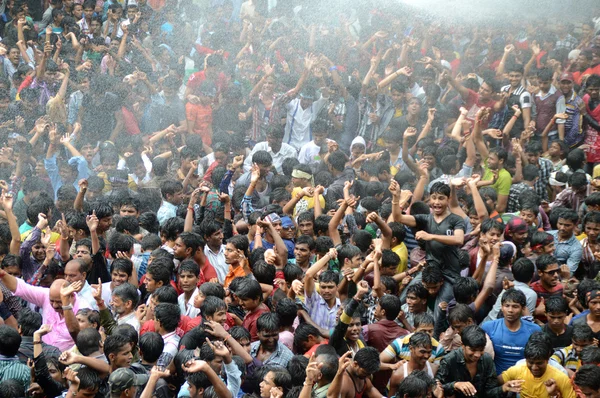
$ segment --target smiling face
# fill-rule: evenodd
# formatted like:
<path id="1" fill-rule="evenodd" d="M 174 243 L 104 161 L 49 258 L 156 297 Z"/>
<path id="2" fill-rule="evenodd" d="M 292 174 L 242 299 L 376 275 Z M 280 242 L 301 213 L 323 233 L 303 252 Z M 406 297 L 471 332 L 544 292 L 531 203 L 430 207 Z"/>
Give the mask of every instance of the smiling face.
<path id="1" fill-rule="evenodd" d="M 352 318 L 352 320 L 346 332 L 345 336 L 346 340 L 350 341 L 351 342 L 357 342 L 360 337 L 361 330 L 362 328 L 360 318 Z"/>
<path id="2" fill-rule="evenodd" d="M 433 193 L 430 197 L 430 206 L 435 216 L 436 215 L 441 215 L 445 213 L 448 207 L 449 199 L 447 196 L 439 193 Z"/>
<path id="3" fill-rule="evenodd" d="M 477 363 L 481 357 L 482 357 L 484 352 L 484 348 L 483 347 L 479 348 L 474 348 L 466 346 L 463 345 L 463 351 L 465 359 L 467 363 Z"/>
<path id="4" fill-rule="evenodd" d="M 509 81 L 512 88 L 517 88 L 521 83 L 522 77 L 523 77 L 522 73 L 518 72 L 510 72 L 508 76 Z"/>
<path id="5" fill-rule="evenodd" d="M 432 352 L 432 346 L 426 347 L 410 347 L 411 358 L 421 369 L 425 367 L 427 362 L 431 356 Z"/>
<path id="6" fill-rule="evenodd" d="M 520 216 L 525 222 L 528 226 L 534 226 L 537 221 L 537 216 L 530 210 L 521 210 L 520 215 Z"/>
<path id="7" fill-rule="evenodd" d="M 131 364 L 133 356 L 132 353 L 132 345 L 129 343 L 122 346 L 116 354 L 111 353 L 109 356 L 111 360 L 111 364 L 116 368 L 124 367 L 128 368 Z"/>
<path id="8" fill-rule="evenodd" d="M 127 282 L 129 278 L 128 274 L 126 272 L 116 269 L 114 269 L 111 273 L 112 289 L 113 287 L 113 289 L 122 284 Z"/>
<path id="9" fill-rule="evenodd" d="M 126 302 L 120 297 L 116 295 L 112 295 L 110 303 L 110 305 L 114 313 L 121 315 L 125 314 L 131 311 L 131 303 L 130 301 Z"/>
<path id="10" fill-rule="evenodd" d="M 546 370 L 548 364 L 548 360 L 540 359 L 526 359 L 527 366 L 531 372 L 534 377 L 539 378 L 543 376 Z"/>
<path id="11" fill-rule="evenodd" d="M 33 245 L 31 253 L 34 258 L 39 262 L 43 262 L 46 256 L 46 249 L 44 245 L 40 243 L 35 243 L 37 244 Z"/>

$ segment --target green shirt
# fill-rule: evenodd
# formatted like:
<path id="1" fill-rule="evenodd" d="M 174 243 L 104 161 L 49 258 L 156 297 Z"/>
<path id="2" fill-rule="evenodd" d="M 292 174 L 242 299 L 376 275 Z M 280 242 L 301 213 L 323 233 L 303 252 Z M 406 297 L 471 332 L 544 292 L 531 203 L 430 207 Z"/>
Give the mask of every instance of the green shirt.
<path id="1" fill-rule="evenodd" d="M 508 196 L 509 194 L 512 183 L 512 177 L 506 169 L 502 168 L 498 173 L 498 178 L 495 183 L 491 186 L 497 193 L 499 195 L 504 195 Z M 487 165 L 487 159 L 484 168 L 484 173 L 482 179 L 484 181 L 488 181 L 493 180 L 493 174 L 491 169 Z"/>

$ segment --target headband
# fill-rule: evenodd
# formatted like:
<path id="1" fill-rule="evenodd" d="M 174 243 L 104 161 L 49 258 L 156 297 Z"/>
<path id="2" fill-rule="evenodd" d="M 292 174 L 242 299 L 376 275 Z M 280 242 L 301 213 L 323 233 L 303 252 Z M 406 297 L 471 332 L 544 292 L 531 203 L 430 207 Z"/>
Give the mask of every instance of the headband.
<path id="1" fill-rule="evenodd" d="M 600 290 L 596 289 L 595 289 L 593 290 L 592 290 L 586 294 L 586 305 L 592 300 L 598 297 L 600 297 Z"/>
<path id="2" fill-rule="evenodd" d="M 312 185 L 314 185 L 313 175 L 298 169 L 294 169 L 292 172 L 292 177 L 294 178 L 298 178 L 303 179 L 310 180 Z"/>

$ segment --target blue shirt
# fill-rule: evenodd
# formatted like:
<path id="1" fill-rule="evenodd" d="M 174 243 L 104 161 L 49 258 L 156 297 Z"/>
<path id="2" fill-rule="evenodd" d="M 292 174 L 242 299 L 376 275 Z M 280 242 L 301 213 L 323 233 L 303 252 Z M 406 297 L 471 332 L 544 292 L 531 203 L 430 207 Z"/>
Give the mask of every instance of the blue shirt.
<path id="1" fill-rule="evenodd" d="M 558 260 L 560 264 L 567 264 L 572 274 L 577 270 L 582 257 L 583 251 L 581 243 L 574 235 L 569 239 L 565 241 L 559 240 L 558 231 L 551 231 L 548 233 L 554 237 L 555 249 L 554 255 Z"/>
<path id="2" fill-rule="evenodd" d="M 512 366 L 518 361 L 524 358 L 524 348 L 531 334 L 537 331 L 541 331 L 540 327 L 532 322 L 521 319 L 521 326 L 518 331 L 512 332 L 506 327 L 504 319 L 499 319 L 483 323 L 481 327 L 488 335 L 492 342 L 495 354 L 494 361 L 497 373 L 500 374 Z"/>
<path id="3" fill-rule="evenodd" d="M 169 219 L 175 217 L 176 217 L 177 206 L 174 205 L 166 201 L 163 201 L 157 213 L 157 218 L 161 226 Z"/>

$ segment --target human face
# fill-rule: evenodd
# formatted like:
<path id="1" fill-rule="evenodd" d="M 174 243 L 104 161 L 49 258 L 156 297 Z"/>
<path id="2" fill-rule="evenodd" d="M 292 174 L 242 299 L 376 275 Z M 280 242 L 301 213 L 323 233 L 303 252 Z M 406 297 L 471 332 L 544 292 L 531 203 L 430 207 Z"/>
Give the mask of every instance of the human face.
<path id="1" fill-rule="evenodd" d="M 441 215 L 445 213 L 448 207 L 449 198 L 445 195 L 438 193 L 434 193 L 430 195 L 430 206 L 433 211 L 434 215 Z"/>
<path id="2" fill-rule="evenodd" d="M 487 160 L 488 166 L 491 170 L 498 170 L 500 167 L 500 162 L 498 157 L 497 154 L 493 153 L 490 153 Z"/>
<path id="3" fill-rule="evenodd" d="M 598 241 L 598 236 L 600 236 L 600 223 L 588 222 L 586 222 L 584 229 L 589 241 L 594 242 Z"/>
<path id="4" fill-rule="evenodd" d="M 296 233 L 295 227 L 292 225 L 293 226 L 281 227 L 281 229 L 280 234 L 283 239 L 292 240 L 294 237 Z"/>
<path id="5" fill-rule="evenodd" d="M 422 282 L 423 285 L 428 292 L 430 297 L 432 297 L 432 298 L 437 296 L 443 284 L 443 282 L 433 283 L 426 283 Z"/>
<path id="6" fill-rule="evenodd" d="M 138 217 L 139 213 L 135 207 L 127 205 L 124 205 L 120 207 L 120 216 L 123 217 L 129 216 Z"/>
<path id="7" fill-rule="evenodd" d="M 415 329 L 415 332 L 422 332 L 426 333 L 432 337 L 433 337 L 434 327 L 433 323 L 429 325 L 425 324 L 427 325 L 419 325 L 419 327 Z"/>
<path id="8" fill-rule="evenodd" d="M 82 19 L 83 17 L 83 9 L 81 5 L 80 4 L 76 4 L 73 9 L 73 15 L 75 20 L 78 21 Z"/>
<path id="9" fill-rule="evenodd" d="M 537 216 L 530 210 L 521 210 L 520 215 L 521 218 L 525 221 L 528 226 L 534 226 L 537 220 Z"/>
<path id="10" fill-rule="evenodd" d="M 578 356 L 581 355 L 582 350 L 586 347 L 594 344 L 594 340 L 587 340 L 577 341 L 573 339 L 572 342 L 573 348 Z"/>
<path id="11" fill-rule="evenodd" d="M 260 300 L 258 299 L 244 298 L 245 299 L 240 298 L 240 304 L 243 309 L 250 312 L 257 308 L 260 304 Z"/>
<path id="12" fill-rule="evenodd" d="M 239 343 L 245 351 L 249 354 L 250 354 L 251 350 L 251 344 L 250 340 L 244 338 L 239 341 Z"/>
<path id="13" fill-rule="evenodd" d="M 75 261 L 71 261 L 66 264 L 64 271 L 65 278 L 69 283 L 73 283 L 79 281 L 85 282 L 85 274 L 80 272 L 80 267 L 81 267 L 79 263 Z"/>
<path id="14" fill-rule="evenodd" d="M 32 254 L 35 259 L 39 262 L 45 261 L 44 260 L 46 256 L 45 246 L 40 243 L 36 243 L 32 248 Z"/>
<path id="15" fill-rule="evenodd" d="M 418 366 L 422 368 L 426 366 L 426 362 L 428 361 L 431 356 L 432 350 L 431 346 L 427 347 L 410 347 L 411 358 L 418 364 Z"/>
<path id="16" fill-rule="evenodd" d="M 183 190 L 176 192 L 173 194 L 172 195 L 168 195 L 168 200 L 171 204 L 175 205 L 179 205 L 182 203 L 184 194 L 183 191 Z"/>
<path id="17" fill-rule="evenodd" d="M 93 387 L 95 388 L 82 389 L 78 389 L 77 393 L 77 397 L 90 398 L 95 398 L 99 390 L 99 387 Z"/>
<path id="18" fill-rule="evenodd" d="M 526 359 L 527 365 L 533 376 L 537 378 L 542 377 L 545 373 L 548 362 L 547 360 L 539 359 Z"/>
<path id="19" fill-rule="evenodd" d="M 89 316 L 78 313 L 76 316 L 80 329 L 81 330 L 89 328 L 95 328 L 95 324 L 90 323 L 89 320 Z"/>
<path id="20" fill-rule="evenodd" d="M 484 234 L 484 236 L 489 243 L 493 245 L 501 241 L 502 237 L 502 232 L 496 229 L 492 229 L 490 230 Z"/>
<path id="21" fill-rule="evenodd" d="M 218 323 L 224 326 L 227 319 L 227 313 L 225 308 L 222 309 L 220 309 L 214 313 L 212 317 L 207 316 L 207 319 Z"/>
<path id="22" fill-rule="evenodd" d="M 354 342 L 358 341 L 359 337 L 360 337 L 361 329 L 362 328 L 360 318 L 353 318 L 347 330 L 345 337 L 348 341 Z"/>
<path id="23" fill-rule="evenodd" d="M 600 398 L 600 391 L 594 390 L 592 388 L 584 386 L 578 386 L 585 397 L 586 398 Z"/>
<path id="24" fill-rule="evenodd" d="M 550 147 L 549 150 L 549 155 L 552 157 L 558 157 L 561 155 L 562 151 L 561 147 L 557 142 L 553 142 Z"/>
<path id="25" fill-rule="evenodd" d="M 564 324 L 565 319 L 567 314 L 563 312 L 553 312 L 549 313 L 546 313 L 546 315 L 548 322 L 547 321 L 549 327 L 553 330 L 562 331 Z"/>
<path id="26" fill-rule="evenodd" d="M 569 80 L 562 80 L 559 82 L 559 86 L 562 93 L 566 96 L 570 96 L 572 92 L 573 88 L 573 82 Z"/>
<path id="27" fill-rule="evenodd" d="M 206 296 L 199 290 L 198 289 L 198 294 L 195 296 L 194 301 L 194 307 L 199 309 L 200 308 L 201 308 L 205 300 Z"/>
<path id="28" fill-rule="evenodd" d="M 276 136 L 272 134 L 267 134 L 267 142 L 272 151 L 276 153 L 280 150 L 283 142 L 283 137 L 279 136 Z"/>
<path id="29" fill-rule="evenodd" d="M 275 79 L 272 77 L 267 77 L 264 82 L 262 87 L 264 92 L 273 92 L 275 88 Z"/>
<path id="30" fill-rule="evenodd" d="M 337 286 L 338 285 L 333 282 L 323 282 L 319 284 L 320 290 L 320 294 L 322 298 L 326 301 L 330 300 L 335 299 L 337 292 Z"/>
<path id="31" fill-rule="evenodd" d="M 174 257 L 178 260 L 183 260 L 189 257 L 191 257 L 191 249 L 190 251 L 186 250 L 188 249 L 184 242 L 183 242 L 181 238 L 178 237 L 175 242 L 173 247 L 174 253 Z"/>
<path id="32" fill-rule="evenodd" d="M 313 236 L 314 234 L 314 225 L 312 221 L 301 221 L 298 225 L 301 235 Z"/>
<path id="33" fill-rule="evenodd" d="M 224 235 L 222 229 L 220 229 L 211 235 L 210 235 L 207 240 L 207 244 L 211 247 L 218 247 L 222 244 Z"/>
<path id="34" fill-rule="evenodd" d="M 114 269 L 111 274 L 111 278 L 113 289 L 122 284 L 127 282 L 129 278 L 128 274 L 126 272 L 116 269 Z"/>
<path id="35" fill-rule="evenodd" d="M 311 253 L 309 248 L 307 244 L 303 243 L 301 244 L 297 244 L 294 249 L 294 254 L 296 261 L 297 264 L 304 264 L 308 262 L 310 258 Z"/>
<path id="36" fill-rule="evenodd" d="M 454 331 L 458 334 L 461 334 L 465 327 L 466 328 L 468 326 L 473 324 L 473 323 L 470 319 L 469 322 L 459 322 L 461 321 L 452 322 L 451 326 Z"/>
<path id="37" fill-rule="evenodd" d="M 98 233 L 102 233 L 108 230 L 109 230 L 112 225 L 112 216 L 107 216 L 109 217 L 104 217 L 99 220 L 98 228 Z"/>
<path id="38" fill-rule="evenodd" d="M 179 283 L 182 290 L 187 293 L 193 292 L 196 288 L 199 279 L 196 275 L 191 272 L 187 271 L 182 271 L 184 272 L 179 273 Z"/>
<path id="39" fill-rule="evenodd" d="M 320 132 L 322 131 L 316 132 L 317 131 L 313 132 L 313 139 L 316 146 L 322 147 L 326 142 L 327 133 L 325 132 Z"/>
<path id="40" fill-rule="evenodd" d="M 516 72 L 510 72 L 508 76 L 509 81 L 512 88 L 514 88 L 518 87 L 521 83 L 522 77 L 523 77 L 522 73 Z"/>
<path id="41" fill-rule="evenodd" d="M 588 308 L 593 315 L 597 318 L 600 317 L 600 298 L 594 298 L 588 302 Z"/>
<path id="42" fill-rule="evenodd" d="M 397 108 L 397 107 L 401 106 L 402 103 L 404 99 L 404 94 L 401 92 L 396 90 L 392 90 L 391 92 L 391 96 L 395 107 Z"/>
<path id="43" fill-rule="evenodd" d="M 133 356 L 132 353 L 132 346 L 130 342 L 122 347 L 116 354 L 110 354 L 110 356 L 114 356 L 111 363 L 113 364 L 115 368 L 127 367 L 128 368 L 131 364 Z"/>
<path id="44" fill-rule="evenodd" d="M 84 8 L 83 11 L 84 14 L 86 19 L 89 20 L 91 20 L 92 17 L 94 12 L 94 8 Z"/>
<path id="45" fill-rule="evenodd" d="M 277 347 L 279 336 L 279 331 L 276 330 L 272 331 L 266 330 L 262 330 L 264 331 L 257 332 L 261 345 L 264 349 L 270 352 L 274 351 Z"/>
<path id="46" fill-rule="evenodd" d="M 9 54 L 8 52 L 8 57 L 11 62 L 14 65 L 18 65 L 18 64 L 20 60 L 20 51 L 16 48 L 11 48 Z"/>
<path id="47" fill-rule="evenodd" d="M 77 246 L 76 248 L 76 252 L 74 258 L 80 259 L 86 263 L 84 264 L 91 264 L 92 260 L 91 253 L 88 247 L 86 246 Z"/>
<path id="48" fill-rule="evenodd" d="M 520 304 L 512 302 L 513 301 L 508 301 L 502 304 L 502 310 L 505 320 L 509 322 L 514 322 L 520 318 L 522 313 L 523 308 Z"/>
<path id="49" fill-rule="evenodd" d="M 421 104 L 420 100 L 416 99 L 411 99 L 407 108 L 407 112 L 412 115 L 416 115 L 420 114 L 421 110 Z"/>
<path id="50" fill-rule="evenodd" d="M 273 388 L 277 388 L 273 380 L 274 380 L 274 376 L 273 372 L 268 372 L 264 377 L 262 382 L 260 384 L 260 397 L 263 398 L 270 398 L 271 396 L 271 389 Z"/>
<path id="51" fill-rule="evenodd" d="M 365 153 L 365 147 L 361 144 L 356 144 L 351 148 L 352 159 L 356 159 Z"/>
<path id="52" fill-rule="evenodd" d="M 480 87 L 479 91 L 479 95 L 482 100 L 486 101 L 490 99 L 493 93 L 493 90 L 488 84 L 484 82 Z"/>
<path id="53" fill-rule="evenodd" d="M 587 88 L 587 92 L 590 96 L 592 99 L 597 100 L 600 96 L 600 86 L 593 86 Z"/>
<path id="54" fill-rule="evenodd" d="M 225 247 L 224 254 L 226 264 L 238 264 L 241 258 L 240 252 L 233 244 L 229 243 L 227 243 Z"/>
<path id="55" fill-rule="evenodd" d="M 8 266 L 4 268 L 4 271 L 8 274 L 16 278 L 21 278 L 22 276 L 22 272 L 20 268 L 18 266 L 14 265 L 15 266 Z"/>
<path id="56" fill-rule="evenodd" d="M 573 236 L 573 232 L 575 228 L 575 224 L 573 221 L 561 218 L 559 218 L 557 225 L 559 238 L 564 239 L 568 239 L 572 237 Z"/>
<path id="57" fill-rule="evenodd" d="M 540 80 L 539 83 L 540 90 L 544 93 L 548 93 L 552 84 L 552 82 L 548 80 Z"/>
<path id="58" fill-rule="evenodd" d="M 528 160 L 529 164 L 536 165 L 538 165 L 540 153 L 528 152 L 526 153 Z"/>
<path id="59" fill-rule="evenodd" d="M 146 273 L 146 277 L 144 283 L 146 287 L 146 290 L 150 293 L 154 292 L 156 289 L 162 286 L 162 282 L 157 282 L 157 281 L 153 279 L 152 275 L 148 273 Z"/>
<path id="60" fill-rule="evenodd" d="M 483 348 L 473 348 L 466 346 L 463 345 L 463 350 L 465 359 L 467 363 L 477 363 L 482 356 L 483 356 L 484 350 Z"/>
<path id="61" fill-rule="evenodd" d="M 47 365 L 48 371 L 53 380 L 57 382 L 62 383 L 63 381 L 63 373 L 52 364 L 51 363 L 47 363 Z"/>
<path id="62" fill-rule="evenodd" d="M 118 296 L 114 295 L 112 295 L 110 303 L 110 305 L 114 312 L 119 315 L 122 315 L 126 313 L 132 309 L 128 308 L 127 307 L 127 303 Z"/>
<path id="63" fill-rule="evenodd" d="M 426 304 L 427 300 L 425 299 L 418 298 L 414 293 L 409 293 L 406 297 L 406 304 L 407 302 L 409 312 L 414 314 L 415 313 L 419 313 L 424 311 L 425 309 Z"/>

